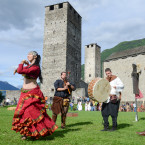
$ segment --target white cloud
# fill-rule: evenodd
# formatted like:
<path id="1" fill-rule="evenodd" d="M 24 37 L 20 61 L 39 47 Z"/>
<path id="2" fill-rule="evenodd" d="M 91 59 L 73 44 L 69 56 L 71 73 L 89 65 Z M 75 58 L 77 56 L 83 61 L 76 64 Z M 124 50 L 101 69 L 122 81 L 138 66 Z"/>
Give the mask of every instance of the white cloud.
<path id="1" fill-rule="evenodd" d="M 1 31 L 0 34 L 0 41 L 7 43 L 5 42 L 7 42 L 23 46 L 24 47 L 29 47 L 29 48 L 34 45 L 35 46 L 40 47 L 41 44 L 42 46 L 43 40 L 43 24 L 41 19 L 37 18 L 32 21 L 32 24 L 35 24 L 31 27 L 29 27 L 24 30 L 17 29 L 13 27 L 10 27 L 12 28 L 5 31 Z"/>
<path id="2" fill-rule="evenodd" d="M 123 41 L 127 41 L 137 39 L 144 38 L 145 36 L 145 27 L 144 29 L 145 24 L 145 20 L 143 19 L 131 19 L 124 21 L 112 22 L 108 22 L 102 23 L 98 26 L 96 26 L 95 30 L 90 29 L 90 32 L 91 34 L 87 41 L 91 41 L 93 40 L 95 42 L 102 43 L 105 48 L 106 45 L 106 48 L 112 47 L 118 43 Z"/>

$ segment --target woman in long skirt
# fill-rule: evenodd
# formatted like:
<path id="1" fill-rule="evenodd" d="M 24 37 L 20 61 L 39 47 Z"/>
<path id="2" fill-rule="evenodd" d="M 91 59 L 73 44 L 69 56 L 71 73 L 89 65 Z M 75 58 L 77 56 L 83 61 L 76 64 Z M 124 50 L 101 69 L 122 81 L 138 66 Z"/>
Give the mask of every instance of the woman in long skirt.
<path id="1" fill-rule="evenodd" d="M 29 61 L 24 60 L 20 63 L 17 69 L 14 73 L 22 74 L 24 76 L 24 80 L 23 87 L 21 90 L 21 94 L 14 115 L 12 125 L 12 130 L 14 130 L 22 135 L 22 139 L 26 139 L 29 136 L 33 138 L 37 139 L 41 136 L 51 135 L 58 127 L 48 115 L 46 111 L 45 99 L 37 83 L 37 79 L 38 77 L 40 81 L 42 84 L 42 79 L 40 65 L 39 66 L 40 60 L 40 55 L 35 51 L 31 51 L 33 52 L 29 52 L 27 57 Z M 26 66 L 23 65 L 25 64 Z"/>

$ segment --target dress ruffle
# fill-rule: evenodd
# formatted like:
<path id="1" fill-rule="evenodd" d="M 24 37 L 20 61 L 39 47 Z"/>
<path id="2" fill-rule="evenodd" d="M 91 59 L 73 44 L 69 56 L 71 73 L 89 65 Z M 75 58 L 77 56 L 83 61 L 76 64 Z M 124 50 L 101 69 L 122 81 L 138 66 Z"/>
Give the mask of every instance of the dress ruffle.
<path id="1" fill-rule="evenodd" d="M 12 130 L 15 130 L 16 132 L 20 132 L 21 135 L 29 136 L 33 137 L 37 139 L 41 136 L 45 136 L 50 135 L 58 128 L 53 121 L 48 115 L 46 112 L 45 98 L 44 97 L 39 87 L 38 85 L 38 87 L 26 93 L 21 93 L 21 94 L 17 107 L 15 111 L 13 120 L 12 125 Z"/>

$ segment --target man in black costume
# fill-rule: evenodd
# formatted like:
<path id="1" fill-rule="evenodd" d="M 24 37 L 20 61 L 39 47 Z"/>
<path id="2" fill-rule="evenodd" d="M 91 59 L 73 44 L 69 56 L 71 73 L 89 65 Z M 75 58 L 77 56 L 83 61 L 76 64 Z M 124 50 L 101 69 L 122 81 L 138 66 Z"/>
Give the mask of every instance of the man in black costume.
<path id="1" fill-rule="evenodd" d="M 112 118 L 112 129 L 109 131 L 115 131 L 117 128 L 117 119 L 118 113 L 121 97 L 121 93 L 124 87 L 123 83 L 122 82 L 119 77 L 118 77 L 114 75 L 113 76 L 110 68 L 106 68 L 105 71 L 107 78 L 105 78 L 109 81 L 111 88 L 110 94 L 107 101 L 105 103 L 104 101 L 102 105 L 102 109 L 101 111 L 104 122 L 104 129 L 100 131 L 108 131 L 109 129 L 109 125 L 108 118 L 110 114 Z"/>

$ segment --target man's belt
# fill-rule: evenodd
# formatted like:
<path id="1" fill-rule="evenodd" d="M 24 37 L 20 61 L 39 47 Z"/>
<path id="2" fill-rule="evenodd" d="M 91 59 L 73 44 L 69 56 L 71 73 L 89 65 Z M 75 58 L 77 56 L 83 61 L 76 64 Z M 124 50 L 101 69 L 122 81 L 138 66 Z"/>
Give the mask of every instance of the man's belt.
<path id="1" fill-rule="evenodd" d="M 110 102 L 113 103 L 117 103 L 117 98 L 119 98 L 115 95 L 111 95 L 110 98 Z"/>

